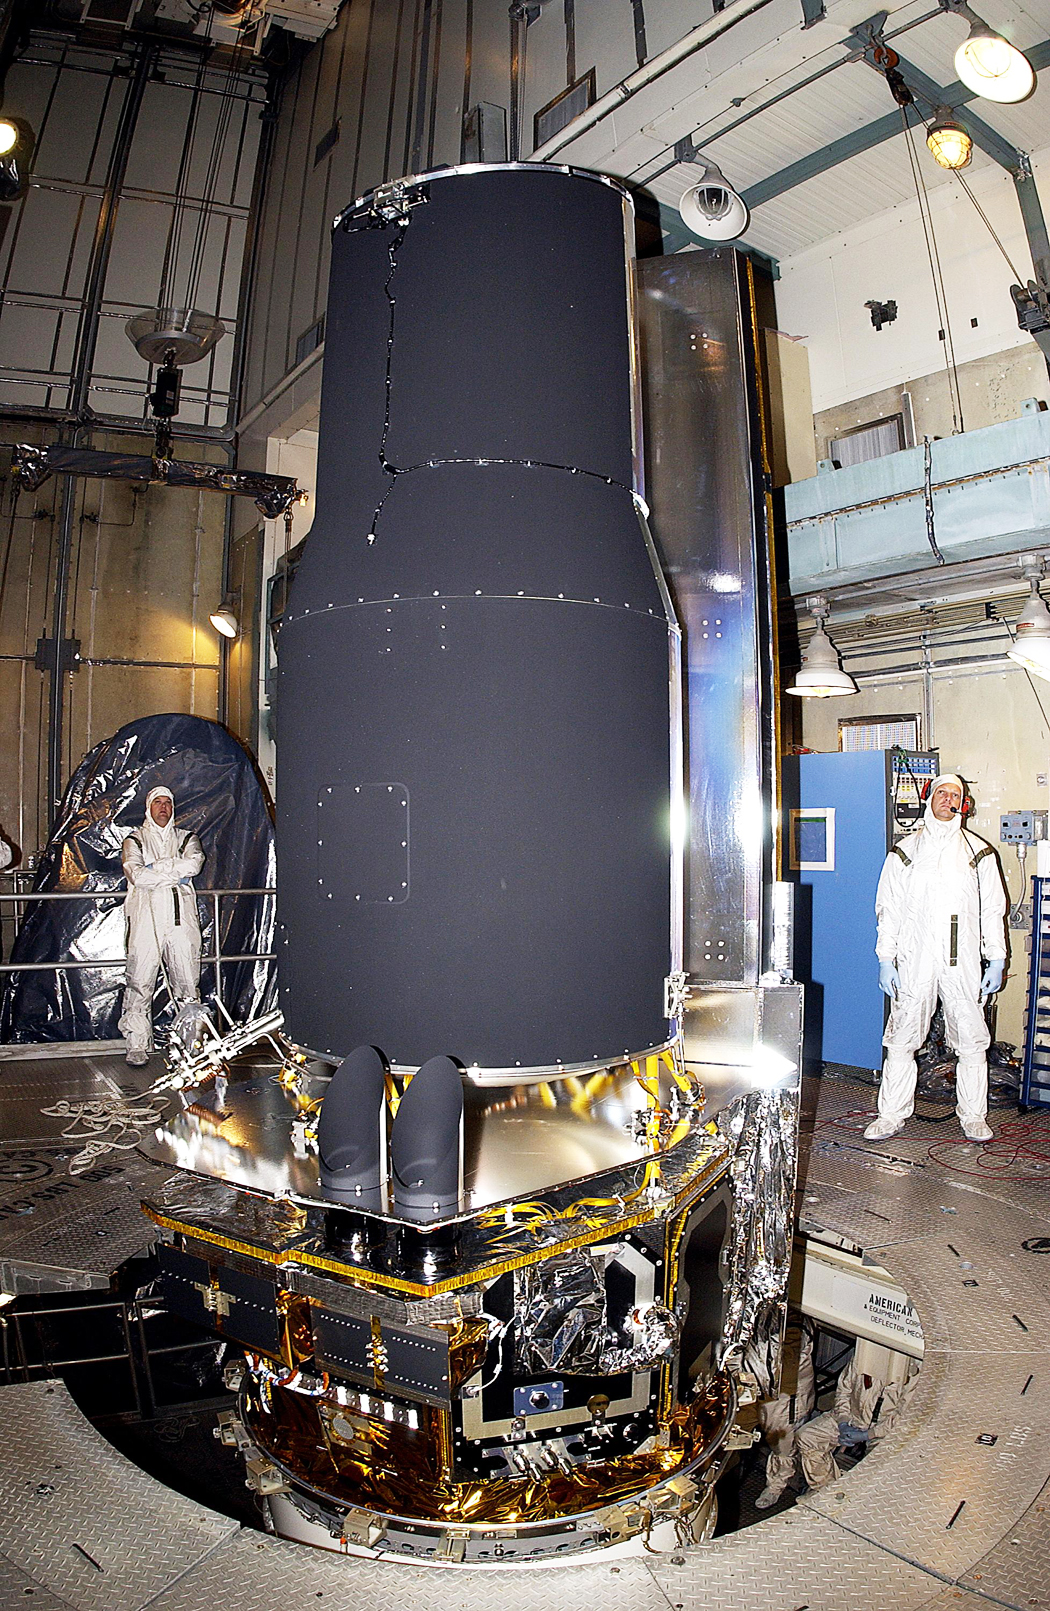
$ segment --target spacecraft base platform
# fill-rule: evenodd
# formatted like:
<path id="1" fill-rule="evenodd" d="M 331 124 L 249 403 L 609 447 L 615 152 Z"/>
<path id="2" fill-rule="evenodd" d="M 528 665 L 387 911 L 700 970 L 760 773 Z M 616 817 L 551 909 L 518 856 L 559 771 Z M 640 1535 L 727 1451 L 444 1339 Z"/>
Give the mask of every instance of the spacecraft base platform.
<path id="1" fill-rule="evenodd" d="M 1050 1533 L 1050 1264 L 1039 1252 L 1050 1244 L 1050 1184 L 1016 1166 L 995 1180 L 980 1177 L 977 1148 L 952 1143 L 930 1157 L 931 1128 L 914 1119 L 902 1135 L 875 1149 L 860 1142 L 859 1128 L 873 1104 L 872 1087 L 827 1080 L 813 1092 L 804 1128 L 799 1199 L 799 1229 L 860 1247 L 909 1291 L 923 1324 L 926 1357 L 903 1425 L 840 1482 L 803 1498 L 789 1511 L 711 1543 L 628 1560 L 594 1556 L 559 1572 L 502 1567 L 498 1592 L 508 1611 L 576 1604 L 585 1596 L 616 1611 L 666 1611 L 666 1605 L 771 1611 L 806 1603 L 815 1611 L 977 1611 L 992 1604 L 1026 1610 L 1050 1599 L 1047 1547 Z M 236 1611 L 268 1603 L 342 1602 L 352 1572 L 354 1604 L 367 1611 L 390 1603 L 391 1583 L 406 1611 L 490 1605 L 493 1573 L 468 1567 L 446 1574 L 411 1563 L 345 1559 L 254 1533 L 166 1489 L 118 1455 L 85 1420 L 59 1381 L 21 1381 L 13 1368 L 0 1394 L 5 1437 L 0 1447 L 0 1477 L 7 1500 L 0 1517 L 0 1603 L 41 1605 L 47 1611 L 204 1610 L 219 1602 Z M 39 1118 L 43 1088 L 24 1089 L 24 1064 L 4 1086 L 0 1256 L 5 1280 L 54 1283 L 63 1271 L 70 1287 L 108 1286 L 109 1252 L 146 1246 L 152 1232 L 137 1207 L 138 1197 L 169 1174 L 132 1153 L 111 1155 L 106 1178 L 73 1186 L 58 1118 Z M 64 1078 L 68 1101 L 95 1100 L 126 1081 L 123 1063 L 101 1058 L 34 1066 L 29 1079 Z M 1024 1120 L 1038 1140 L 1050 1130 L 1046 1115 Z"/>

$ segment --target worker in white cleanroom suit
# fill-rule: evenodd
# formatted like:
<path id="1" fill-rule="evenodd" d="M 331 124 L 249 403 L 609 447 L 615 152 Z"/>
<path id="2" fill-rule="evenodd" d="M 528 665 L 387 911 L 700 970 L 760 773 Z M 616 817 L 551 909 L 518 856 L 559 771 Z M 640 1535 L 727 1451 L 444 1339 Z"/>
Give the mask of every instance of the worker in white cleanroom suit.
<path id="1" fill-rule="evenodd" d="M 764 1487 L 755 1501 L 756 1509 L 767 1509 L 776 1504 L 794 1473 L 796 1464 L 796 1433 L 811 1413 L 815 1403 L 815 1387 L 813 1357 L 813 1331 L 809 1322 L 789 1316 L 782 1353 L 780 1396 L 759 1403 L 756 1423 L 769 1447 Z"/>
<path id="2" fill-rule="evenodd" d="M 841 1471 L 834 1457 L 837 1447 L 853 1448 L 875 1442 L 895 1429 L 914 1386 L 919 1367 L 915 1361 L 896 1356 L 890 1378 L 884 1371 L 864 1372 L 863 1365 L 872 1361 L 856 1357 L 865 1353 L 865 1344 L 858 1344 L 855 1355 L 842 1373 L 837 1384 L 833 1409 L 813 1418 L 797 1429 L 796 1440 L 804 1477 L 810 1490 L 818 1489 L 841 1476 Z M 876 1347 L 868 1350 L 876 1359 L 886 1356 L 886 1349 Z"/>
<path id="3" fill-rule="evenodd" d="M 204 852 L 196 834 L 176 831 L 173 795 L 168 788 L 160 786 L 147 793 L 143 825 L 124 840 L 121 859 L 129 888 L 125 908 L 127 927 L 127 960 L 123 1010 L 119 1025 L 126 1042 L 126 1061 L 135 1067 L 146 1064 L 152 1044 L 152 1001 L 162 961 L 170 989 L 177 1003 L 198 998 L 201 940 L 196 895 L 191 881 L 204 864 Z"/>
<path id="4" fill-rule="evenodd" d="M 983 1001 L 1002 987 L 1005 968 L 1005 891 L 996 853 L 989 844 L 963 827 L 964 783 L 952 773 L 935 778 L 919 829 L 898 841 L 885 860 L 877 891 L 879 985 L 893 1002 L 883 1038 L 886 1052 L 878 1096 L 878 1116 L 863 1132 L 869 1141 L 896 1134 L 913 1111 L 917 1072 L 914 1054 L 923 1043 L 939 996 L 943 1007 L 947 1038 L 957 1053 L 956 1109 L 967 1138 L 986 1141 L 993 1135 L 987 1124 L 987 1050 L 990 1040 Z"/>

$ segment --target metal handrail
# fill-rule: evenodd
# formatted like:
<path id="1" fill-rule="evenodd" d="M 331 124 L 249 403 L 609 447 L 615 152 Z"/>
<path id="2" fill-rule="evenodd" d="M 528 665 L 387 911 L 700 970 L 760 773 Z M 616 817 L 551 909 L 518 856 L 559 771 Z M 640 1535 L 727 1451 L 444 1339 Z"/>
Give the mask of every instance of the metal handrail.
<path id="1" fill-rule="evenodd" d="M 221 969 L 224 964 L 251 961 L 276 960 L 276 952 L 224 954 L 220 947 L 220 903 L 223 898 L 245 896 L 275 896 L 277 892 L 275 887 L 245 887 L 233 889 L 194 889 L 198 898 L 212 901 L 214 950 L 201 956 L 201 965 L 214 967 L 216 1001 L 223 1003 Z M 0 909 L 5 903 L 19 906 L 31 902 L 52 902 L 88 900 L 98 903 L 109 901 L 125 901 L 129 890 L 19 893 L 0 893 Z M 125 968 L 127 957 L 108 959 L 78 959 L 44 962 L 0 963 L 0 975 L 37 971 L 58 971 L 118 967 Z"/>

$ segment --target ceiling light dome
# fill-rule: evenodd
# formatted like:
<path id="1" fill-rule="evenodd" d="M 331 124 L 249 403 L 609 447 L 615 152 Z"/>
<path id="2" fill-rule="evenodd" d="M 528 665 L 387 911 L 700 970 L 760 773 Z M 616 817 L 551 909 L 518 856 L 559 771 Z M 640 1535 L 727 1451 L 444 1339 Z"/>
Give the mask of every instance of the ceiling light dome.
<path id="1" fill-rule="evenodd" d="M 679 203 L 679 211 L 683 221 L 690 232 L 702 240 L 720 242 L 737 239 L 747 228 L 750 221 L 749 210 L 741 197 L 728 183 L 715 164 L 706 164 L 703 176 L 699 182 L 685 191 Z"/>
<path id="2" fill-rule="evenodd" d="M 968 37 L 957 49 L 953 63 L 959 79 L 979 96 L 1000 103 L 1014 103 L 1026 99 L 1034 90 L 1035 74 L 1026 57 L 1005 39 L 978 19 L 973 19 Z"/>
<path id="3" fill-rule="evenodd" d="M 818 619 L 818 627 L 803 652 L 801 668 L 787 692 L 800 697 L 832 697 L 852 695 L 858 692 L 855 682 L 840 666 L 838 653 L 824 629 L 822 620 Z"/>
<path id="4" fill-rule="evenodd" d="M 948 108 L 939 108 L 936 116 L 927 133 L 926 142 L 936 162 L 944 168 L 953 171 L 961 169 L 970 163 L 973 145 L 972 138 L 963 126 L 955 120 Z"/>
<path id="5" fill-rule="evenodd" d="M 1039 592 L 1039 580 L 1037 575 L 1029 575 L 1031 594 L 1015 626 L 1015 640 L 1007 652 L 1008 657 L 1032 674 L 1050 681 L 1050 613 Z"/>

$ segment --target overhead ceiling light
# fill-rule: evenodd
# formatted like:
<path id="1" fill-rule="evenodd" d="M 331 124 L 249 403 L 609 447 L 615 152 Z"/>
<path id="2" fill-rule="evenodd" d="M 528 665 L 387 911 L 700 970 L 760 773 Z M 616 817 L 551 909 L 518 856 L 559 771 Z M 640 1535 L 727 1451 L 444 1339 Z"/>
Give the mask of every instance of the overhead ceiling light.
<path id="1" fill-rule="evenodd" d="M 822 595 L 807 600 L 807 605 L 817 622 L 816 630 L 803 651 L 801 668 L 786 692 L 801 697 L 838 697 L 858 694 L 858 690 L 854 680 L 842 670 L 838 653 L 824 629 L 829 609 L 827 601 Z"/>
<path id="2" fill-rule="evenodd" d="M 1024 569 L 1024 574 L 1030 582 L 1031 594 L 1015 625 L 1015 638 L 1006 655 L 1030 673 L 1050 681 L 1050 613 L 1039 592 L 1039 583 L 1042 572 L 1042 563 L 1028 563 Z"/>
<path id="3" fill-rule="evenodd" d="M 693 145 L 690 136 L 675 143 L 675 158 L 682 163 L 696 163 L 704 170 L 701 179 L 683 193 L 679 205 L 680 216 L 690 232 L 702 240 L 718 242 L 736 240 L 747 228 L 750 221 L 749 210 L 741 197 L 725 179 L 717 165 L 702 157 Z"/>
<path id="4" fill-rule="evenodd" d="M 19 139 L 19 130 L 15 123 L 5 117 L 0 117 L 0 156 L 7 156 L 17 144 Z"/>
<path id="5" fill-rule="evenodd" d="M 936 162 L 946 170 L 958 170 L 969 164 L 972 156 L 973 140 L 964 127 L 954 119 L 950 108 L 942 107 L 937 109 L 936 115 L 927 132 L 926 143 Z"/>
<path id="6" fill-rule="evenodd" d="M 218 608 L 209 615 L 210 622 L 219 633 L 231 640 L 239 635 L 240 626 L 238 613 L 239 593 L 235 591 L 228 591 L 224 595 Z"/>
<path id="7" fill-rule="evenodd" d="M 957 49 L 954 60 L 955 70 L 960 80 L 978 96 L 1000 103 L 1015 103 L 1026 99 L 1033 91 L 1036 80 L 1033 68 L 1022 53 L 970 11 L 967 5 L 959 5 L 952 8 L 972 22 L 969 35 Z"/>

